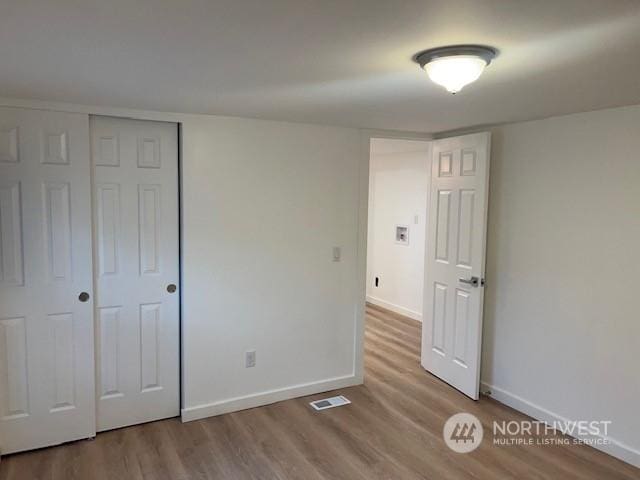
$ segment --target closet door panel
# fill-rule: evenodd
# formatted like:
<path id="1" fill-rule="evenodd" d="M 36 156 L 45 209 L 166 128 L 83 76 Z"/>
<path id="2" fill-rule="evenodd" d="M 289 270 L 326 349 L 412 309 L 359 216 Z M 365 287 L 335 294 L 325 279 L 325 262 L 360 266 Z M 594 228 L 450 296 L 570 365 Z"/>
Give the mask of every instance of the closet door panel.
<path id="1" fill-rule="evenodd" d="M 89 130 L 88 115 L 1 107 L 0 112 L 0 453 L 4 454 L 62 443 L 95 435 L 94 353 L 92 286 L 92 241 Z M 78 298 L 83 291 L 87 294 L 84 302 Z"/>
<path id="2" fill-rule="evenodd" d="M 91 126 L 94 178 L 96 287 L 97 317 L 97 427 L 100 431 L 179 415 L 179 295 L 170 285 L 178 285 L 178 148 L 176 124 L 104 117 L 91 117 Z"/>

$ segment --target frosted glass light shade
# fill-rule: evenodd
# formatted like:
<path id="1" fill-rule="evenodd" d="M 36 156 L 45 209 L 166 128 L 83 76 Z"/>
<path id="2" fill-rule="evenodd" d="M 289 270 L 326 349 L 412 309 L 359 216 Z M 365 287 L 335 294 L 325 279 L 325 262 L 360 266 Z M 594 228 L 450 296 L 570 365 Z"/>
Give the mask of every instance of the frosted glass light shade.
<path id="1" fill-rule="evenodd" d="M 435 58 L 427 63 L 424 67 L 430 79 L 435 83 L 445 87 L 448 92 L 455 93 L 459 92 L 464 86 L 477 80 L 482 73 L 487 64 L 486 60 L 477 56 L 471 55 L 455 55 Z"/>

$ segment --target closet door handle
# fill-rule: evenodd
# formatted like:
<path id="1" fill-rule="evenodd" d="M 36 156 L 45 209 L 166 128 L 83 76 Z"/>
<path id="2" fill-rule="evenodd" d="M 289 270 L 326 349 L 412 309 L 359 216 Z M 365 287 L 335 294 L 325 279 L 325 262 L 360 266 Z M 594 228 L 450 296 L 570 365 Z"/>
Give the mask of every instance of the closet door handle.
<path id="1" fill-rule="evenodd" d="M 167 285 L 166 289 L 168 293 L 173 293 L 175 292 L 177 288 L 175 284 L 171 284 Z"/>
<path id="2" fill-rule="evenodd" d="M 84 303 L 88 301 L 90 297 L 89 293 L 85 292 L 81 292 L 78 297 L 79 301 Z"/>

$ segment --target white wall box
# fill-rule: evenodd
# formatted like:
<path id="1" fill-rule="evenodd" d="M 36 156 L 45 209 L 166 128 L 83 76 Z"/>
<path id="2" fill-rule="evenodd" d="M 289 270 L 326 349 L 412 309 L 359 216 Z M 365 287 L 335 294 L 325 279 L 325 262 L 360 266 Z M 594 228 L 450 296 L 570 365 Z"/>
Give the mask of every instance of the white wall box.
<path id="1" fill-rule="evenodd" d="M 397 244 L 404 245 L 409 245 L 409 227 L 404 225 L 396 225 L 395 230 L 395 240 Z"/>

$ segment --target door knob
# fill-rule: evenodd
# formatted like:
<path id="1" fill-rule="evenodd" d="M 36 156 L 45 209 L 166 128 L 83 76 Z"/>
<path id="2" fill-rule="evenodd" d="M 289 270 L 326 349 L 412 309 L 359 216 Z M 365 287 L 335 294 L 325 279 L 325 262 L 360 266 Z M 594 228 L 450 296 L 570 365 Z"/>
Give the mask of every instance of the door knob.
<path id="1" fill-rule="evenodd" d="M 84 303 L 88 301 L 90 297 L 89 293 L 85 292 L 81 292 L 78 297 L 79 301 Z"/>
<path id="2" fill-rule="evenodd" d="M 167 292 L 172 293 L 174 293 L 175 292 L 177 288 L 175 284 L 169 284 L 166 288 Z"/>
<path id="3" fill-rule="evenodd" d="M 468 279 L 460 278 L 459 277 L 459 282 L 462 283 L 475 287 L 479 287 L 480 280 L 477 276 L 473 276 Z"/>

